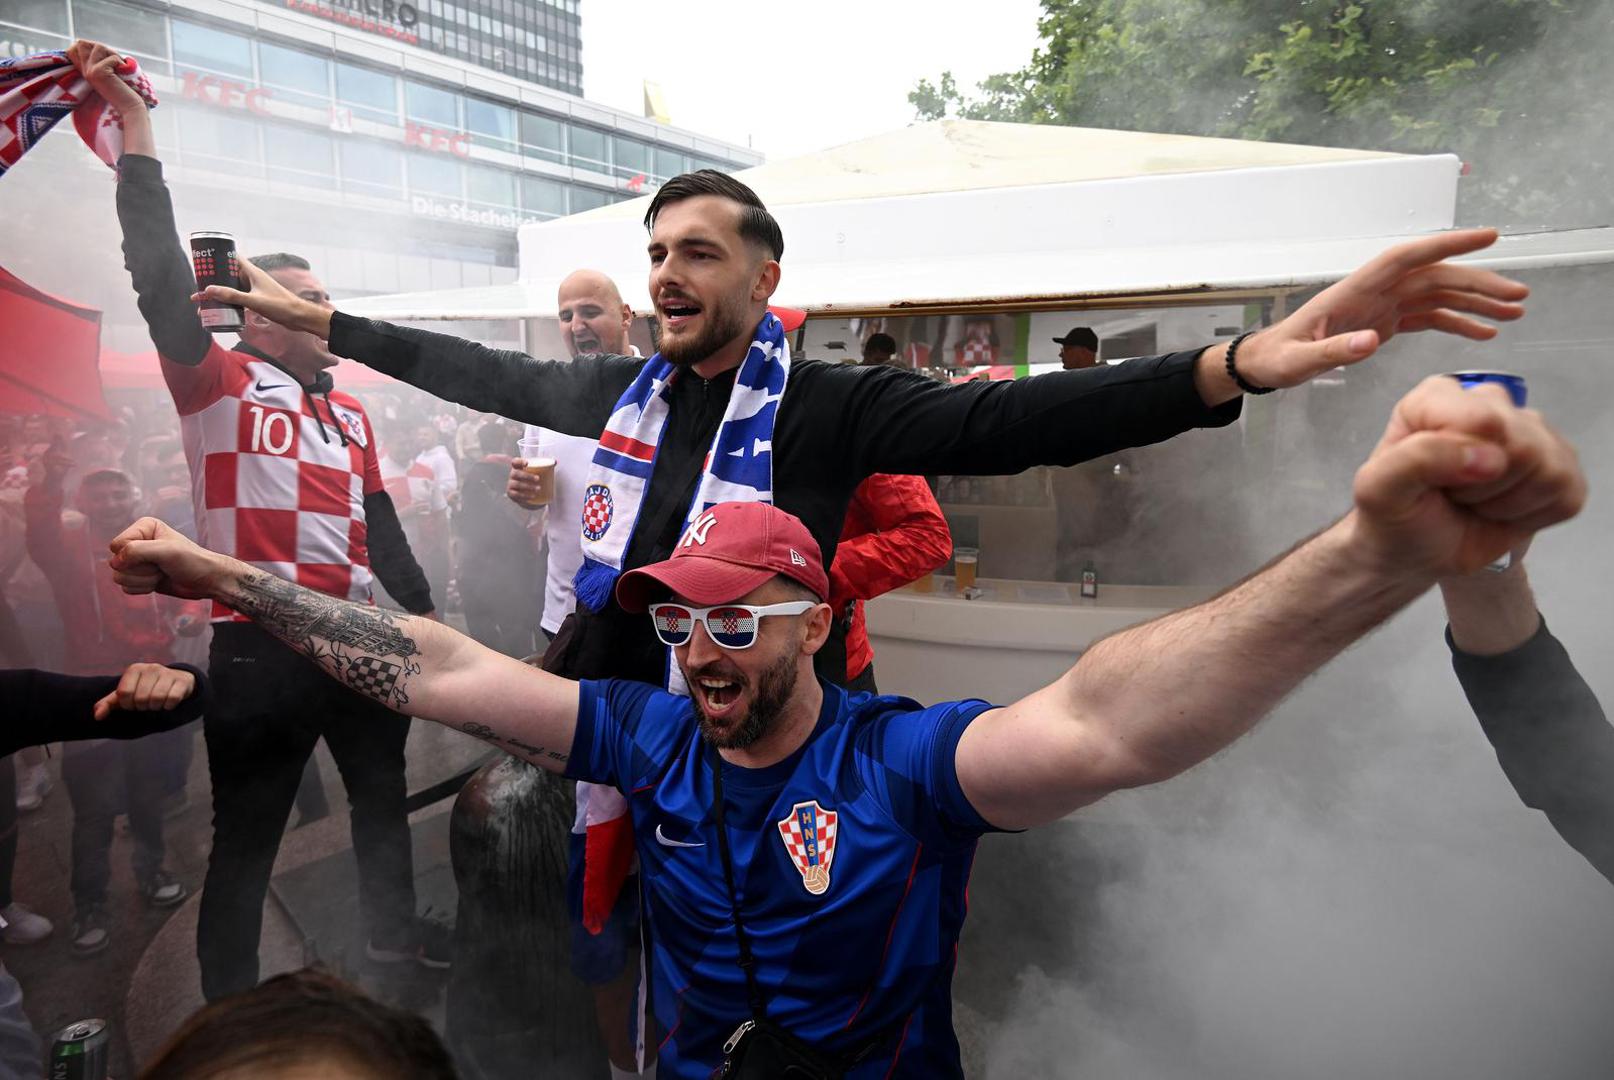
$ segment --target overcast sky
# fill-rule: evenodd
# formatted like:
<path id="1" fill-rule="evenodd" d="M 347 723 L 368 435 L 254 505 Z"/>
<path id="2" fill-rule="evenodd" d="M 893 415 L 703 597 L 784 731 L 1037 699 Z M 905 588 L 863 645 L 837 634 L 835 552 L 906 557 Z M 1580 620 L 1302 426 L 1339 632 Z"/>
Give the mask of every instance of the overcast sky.
<path id="1" fill-rule="evenodd" d="M 906 97 L 916 80 L 950 69 L 966 88 L 995 72 L 1016 69 L 1028 61 L 1036 45 L 1036 0 L 827 0 L 806 4 L 706 0 L 693 4 L 652 3 L 647 0 L 581 0 L 585 98 L 638 113 L 643 111 L 642 80 L 660 82 L 672 124 L 759 150 L 776 160 L 904 127 L 914 116 Z"/>

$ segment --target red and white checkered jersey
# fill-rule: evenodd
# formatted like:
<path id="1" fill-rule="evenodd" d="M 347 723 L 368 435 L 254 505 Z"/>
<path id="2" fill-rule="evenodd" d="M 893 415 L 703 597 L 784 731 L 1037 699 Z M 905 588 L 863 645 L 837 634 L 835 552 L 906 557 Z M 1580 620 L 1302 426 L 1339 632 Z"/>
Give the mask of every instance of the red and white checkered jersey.
<path id="1" fill-rule="evenodd" d="M 358 400 L 332 389 L 327 413 L 324 395 L 308 395 L 288 373 L 248 352 L 226 350 L 214 341 L 200 364 L 192 368 L 165 360 L 161 367 L 180 416 L 184 445 L 191 472 L 198 538 L 203 545 L 310 588 L 343 598 L 369 602 L 371 590 L 364 497 L 383 489 L 372 428 Z M 213 620 L 246 621 L 221 604 L 214 603 Z"/>

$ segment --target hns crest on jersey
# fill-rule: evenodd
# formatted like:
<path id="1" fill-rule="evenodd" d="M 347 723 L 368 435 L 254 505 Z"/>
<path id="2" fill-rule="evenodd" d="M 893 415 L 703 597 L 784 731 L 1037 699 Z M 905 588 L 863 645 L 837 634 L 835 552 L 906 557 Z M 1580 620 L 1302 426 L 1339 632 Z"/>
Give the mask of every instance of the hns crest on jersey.
<path id="1" fill-rule="evenodd" d="M 786 850 L 802 877 L 805 889 L 812 895 L 822 895 L 828 890 L 836 840 L 838 814 L 832 810 L 825 810 L 815 801 L 796 804 L 787 818 L 777 822 Z"/>
<path id="2" fill-rule="evenodd" d="M 362 448 L 366 448 L 366 437 L 362 414 L 341 405 L 332 404 L 331 409 L 337 421 L 342 427 L 348 438 Z"/>

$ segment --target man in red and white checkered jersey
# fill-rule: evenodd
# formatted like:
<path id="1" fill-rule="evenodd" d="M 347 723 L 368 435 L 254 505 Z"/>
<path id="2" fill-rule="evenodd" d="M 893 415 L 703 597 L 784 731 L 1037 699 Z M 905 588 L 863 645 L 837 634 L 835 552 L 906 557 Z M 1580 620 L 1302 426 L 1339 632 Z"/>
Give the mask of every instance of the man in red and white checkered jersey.
<path id="1" fill-rule="evenodd" d="M 233 351 L 221 347 L 202 326 L 193 303 L 194 277 L 180 242 L 145 106 L 105 71 L 95 46 L 79 57 L 87 78 L 124 116 L 125 138 L 117 195 L 125 258 L 182 424 L 200 542 L 299 584 L 345 599 L 370 601 L 372 572 L 400 604 L 415 614 L 432 614 L 431 594 L 382 484 L 372 427 L 357 399 L 335 390 L 328 370 L 338 362 L 313 335 L 289 332 L 252 314 Z M 374 961 L 448 964 L 446 932 L 416 917 L 404 778 L 408 719 L 309 671 L 295 653 L 218 604 L 210 663 L 215 697 L 203 721 L 214 795 L 215 832 L 197 927 L 203 993 L 210 1001 L 256 985 L 262 909 L 278 845 L 306 763 L 323 736 L 348 788 L 368 958 Z M 330 303 L 324 287 L 302 258 L 278 253 L 253 261 L 309 301 Z"/>

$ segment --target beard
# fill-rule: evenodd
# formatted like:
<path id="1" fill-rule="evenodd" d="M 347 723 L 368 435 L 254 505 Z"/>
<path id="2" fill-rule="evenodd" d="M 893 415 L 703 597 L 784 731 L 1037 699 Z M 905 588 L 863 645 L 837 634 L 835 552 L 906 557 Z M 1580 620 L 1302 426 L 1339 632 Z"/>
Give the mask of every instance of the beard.
<path id="1" fill-rule="evenodd" d="M 754 700 L 746 714 L 734 727 L 727 729 L 715 726 L 708 719 L 698 697 L 693 698 L 703 740 L 719 749 L 742 750 L 752 746 L 770 731 L 793 695 L 797 682 L 797 657 L 792 653 L 787 653 L 771 666 L 763 671 L 757 682 Z M 686 680 L 693 682 L 698 674 L 686 673 Z"/>
<path id="2" fill-rule="evenodd" d="M 704 360 L 747 330 L 747 317 L 743 304 L 733 302 L 725 297 L 715 304 L 704 308 L 702 314 L 707 320 L 704 328 L 696 337 L 673 340 L 665 333 L 661 334 L 660 353 L 663 359 L 676 366 L 688 366 Z"/>

